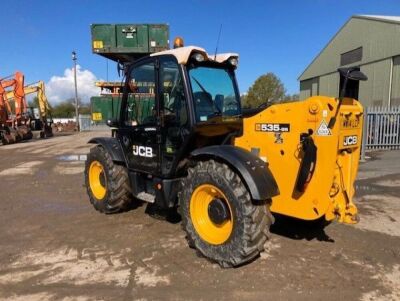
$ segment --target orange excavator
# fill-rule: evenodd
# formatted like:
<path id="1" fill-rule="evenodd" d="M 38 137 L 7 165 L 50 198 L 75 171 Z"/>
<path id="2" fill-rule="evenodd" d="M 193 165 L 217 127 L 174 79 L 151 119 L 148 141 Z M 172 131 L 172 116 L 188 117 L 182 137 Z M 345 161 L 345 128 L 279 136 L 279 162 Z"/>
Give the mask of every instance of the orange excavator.
<path id="1" fill-rule="evenodd" d="M 53 137 L 52 126 L 52 120 L 50 112 L 51 108 L 47 99 L 45 92 L 45 86 L 44 82 L 40 80 L 40 81 L 27 85 L 23 88 L 25 96 L 31 94 L 36 93 L 37 101 L 37 108 L 31 107 L 27 107 L 27 113 L 30 119 L 30 126 L 31 130 L 40 130 L 40 138 Z M 8 100 L 12 100 L 15 96 L 14 91 L 8 91 L 7 96 Z"/>
<path id="2" fill-rule="evenodd" d="M 31 139 L 33 135 L 29 125 L 30 123 L 30 119 L 27 113 L 27 107 L 24 89 L 24 75 L 20 72 L 17 71 L 14 76 L 8 76 L 0 79 L 0 137 L 3 144 L 8 144 Z M 14 97 L 14 101 L 13 103 L 8 99 L 7 94 L 10 91 L 6 89 L 12 89 Z"/>

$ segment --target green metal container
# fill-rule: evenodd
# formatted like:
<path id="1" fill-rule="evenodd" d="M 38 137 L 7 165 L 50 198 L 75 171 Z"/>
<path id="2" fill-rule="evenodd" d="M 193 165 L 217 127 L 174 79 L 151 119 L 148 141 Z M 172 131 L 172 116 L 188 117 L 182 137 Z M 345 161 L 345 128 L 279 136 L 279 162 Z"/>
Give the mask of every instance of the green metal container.
<path id="1" fill-rule="evenodd" d="M 106 123 L 107 120 L 114 119 L 118 118 L 120 110 L 121 98 L 117 96 L 107 95 L 102 96 L 95 96 L 91 97 L 90 101 L 91 107 L 91 118 L 93 122 L 98 123 Z"/>
<path id="2" fill-rule="evenodd" d="M 101 124 L 105 124 L 108 120 L 115 119 L 119 119 L 120 115 L 121 100 L 121 96 L 115 95 L 104 95 L 98 96 L 91 97 L 90 101 L 91 105 L 91 118 L 94 123 Z M 146 117 L 151 115 L 152 111 L 154 108 L 154 97 L 149 97 L 145 95 L 135 94 L 130 94 L 128 98 L 129 115 L 127 119 L 130 120 L 136 120 L 137 123 L 141 124 Z"/>
<path id="3" fill-rule="evenodd" d="M 127 62 L 134 60 L 152 53 L 164 50 L 169 49 L 169 24 L 91 24 L 92 48 L 93 53 L 98 54 L 114 61 Z"/>

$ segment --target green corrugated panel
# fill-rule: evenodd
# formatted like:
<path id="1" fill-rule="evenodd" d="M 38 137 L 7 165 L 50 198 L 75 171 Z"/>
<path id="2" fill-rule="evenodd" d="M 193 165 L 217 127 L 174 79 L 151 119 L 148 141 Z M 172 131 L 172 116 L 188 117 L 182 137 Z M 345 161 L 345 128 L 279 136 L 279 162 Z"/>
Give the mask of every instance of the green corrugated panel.
<path id="1" fill-rule="evenodd" d="M 339 91 L 339 76 L 338 72 L 323 76 L 322 75 L 319 79 L 319 94 L 325 96 L 334 97 L 338 97 Z"/>
<path id="2" fill-rule="evenodd" d="M 313 78 L 301 82 L 300 85 L 300 100 L 303 100 L 311 96 L 314 96 L 319 94 L 319 78 Z"/>
<path id="3" fill-rule="evenodd" d="M 355 49 L 359 47 L 363 47 L 362 60 L 350 65 L 357 66 L 388 58 L 400 54 L 400 23 L 391 23 L 373 20 L 366 18 L 356 16 L 351 18 L 329 42 L 323 50 L 318 54 L 314 60 L 304 71 L 300 76 L 298 80 L 304 80 L 334 72 L 340 67 L 340 55 L 347 52 Z"/>
<path id="4" fill-rule="evenodd" d="M 363 73 L 368 77 L 368 81 L 360 82 L 359 89 L 359 99 L 364 106 L 377 106 L 388 105 L 389 94 L 390 72 L 391 59 L 387 59 L 381 61 L 361 66 L 360 68 Z"/>
<path id="5" fill-rule="evenodd" d="M 91 24 L 92 44 L 92 52 L 116 61 L 127 62 L 147 55 L 151 53 L 164 50 L 169 49 L 169 26 L 166 24 Z"/>
<path id="6" fill-rule="evenodd" d="M 360 81 L 359 84 L 359 100 L 365 107 L 374 105 L 373 104 L 372 100 L 373 88 L 373 84 L 372 84 L 374 80 L 373 72 L 373 68 L 372 64 L 368 65 L 367 65 L 360 67 L 360 70 L 368 77 L 368 81 Z"/>

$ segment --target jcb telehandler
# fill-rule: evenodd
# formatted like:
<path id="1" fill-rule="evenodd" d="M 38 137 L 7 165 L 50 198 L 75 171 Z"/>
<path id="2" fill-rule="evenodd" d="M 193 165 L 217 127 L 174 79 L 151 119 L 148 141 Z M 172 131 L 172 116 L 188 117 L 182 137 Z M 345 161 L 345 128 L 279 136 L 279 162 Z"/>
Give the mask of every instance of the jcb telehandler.
<path id="1" fill-rule="evenodd" d="M 166 208 L 179 207 L 183 228 L 186 232 L 189 245 L 196 248 L 206 257 L 225 267 L 240 265 L 256 257 L 263 250 L 273 218 L 270 209 L 283 214 L 309 220 L 316 219 L 324 215 L 330 220 L 337 216 L 344 221 L 351 220 L 356 210 L 351 201 L 353 192 L 352 184 L 356 173 L 361 135 L 362 108 L 356 100 L 315 97 L 304 102 L 278 105 L 252 112 L 253 116 L 243 119 L 238 88 L 235 77 L 239 55 L 232 53 L 209 56 L 203 48 L 190 46 L 155 53 L 134 62 L 127 68 L 119 118 L 107 122 L 113 128 L 111 137 L 94 138 L 88 142 L 95 144 L 88 155 L 85 167 L 86 186 L 90 201 L 96 210 L 105 213 L 118 212 L 128 207 L 133 197 Z M 347 70 L 344 77 L 357 80 L 357 72 Z"/>

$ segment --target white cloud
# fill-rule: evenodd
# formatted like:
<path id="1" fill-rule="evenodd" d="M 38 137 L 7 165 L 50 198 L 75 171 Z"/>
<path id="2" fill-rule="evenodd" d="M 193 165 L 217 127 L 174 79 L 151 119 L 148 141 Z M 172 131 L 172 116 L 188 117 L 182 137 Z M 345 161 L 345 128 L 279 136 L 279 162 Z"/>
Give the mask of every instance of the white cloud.
<path id="1" fill-rule="evenodd" d="M 50 104 L 54 104 L 59 103 L 68 99 L 72 99 L 75 97 L 74 82 L 74 75 L 73 68 L 66 68 L 63 76 L 52 76 L 48 83 L 46 85 L 46 95 L 49 100 Z M 95 86 L 95 82 L 100 80 L 89 70 L 82 69 L 80 65 L 77 65 L 77 81 L 78 97 L 81 102 L 87 103 L 90 101 L 90 97 L 93 96 L 99 95 L 100 89 Z"/>

